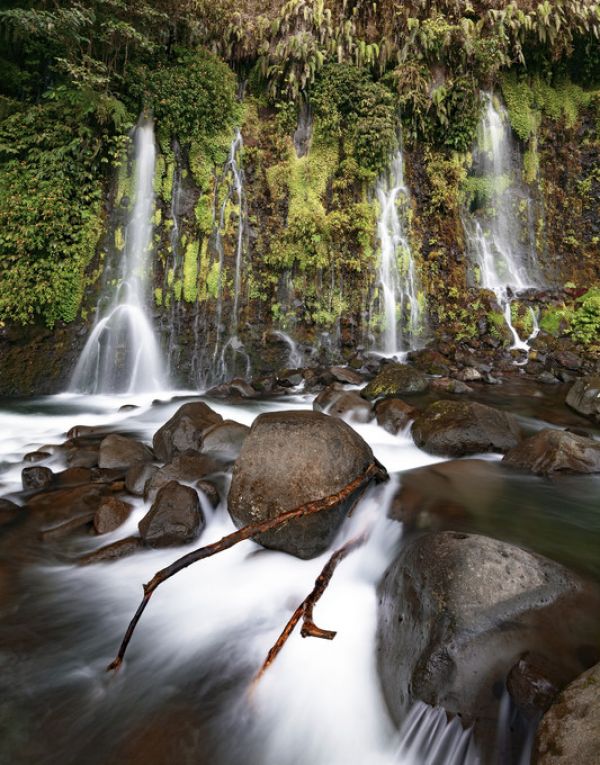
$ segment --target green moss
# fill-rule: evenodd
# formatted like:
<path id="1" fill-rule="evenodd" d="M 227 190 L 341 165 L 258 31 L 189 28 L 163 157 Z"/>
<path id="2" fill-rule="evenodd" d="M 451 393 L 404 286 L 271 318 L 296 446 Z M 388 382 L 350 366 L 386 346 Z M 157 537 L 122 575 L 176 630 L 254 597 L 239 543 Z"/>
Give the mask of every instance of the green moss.
<path id="1" fill-rule="evenodd" d="M 196 240 L 187 244 L 184 254 L 183 275 L 183 296 L 184 300 L 191 303 L 195 301 L 197 296 L 198 259 L 199 244 Z"/>
<path id="2" fill-rule="evenodd" d="M 542 311 L 539 321 L 540 329 L 556 337 L 560 336 L 565 328 L 568 329 L 572 316 L 572 311 L 563 305 L 559 307 L 553 306 L 549 306 Z"/>
<path id="3" fill-rule="evenodd" d="M 211 298 L 217 299 L 219 294 L 219 289 L 222 282 L 222 276 L 218 260 L 212 263 L 206 279 L 206 286 L 208 294 Z"/>
<path id="4" fill-rule="evenodd" d="M 162 199 L 167 203 L 170 203 L 173 192 L 173 185 L 175 169 L 175 162 L 171 157 L 166 163 L 166 167 L 162 183 L 161 192 Z"/>
<path id="5" fill-rule="evenodd" d="M 531 88 L 527 80 L 520 78 L 516 72 L 512 71 L 505 74 L 501 79 L 502 92 L 507 108 L 512 129 L 521 140 L 526 141 L 537 131 L 540 119 L 539 113 L 532 106 L 533 96 Z"/>
<path id="6" fill-rule="evenodd" d="M 163 292 L 162 288 L 158 287 L 154 289 L 154 300 L 156 305 L 160 307 L 161 305 L 162 307 L 163 299 Z"/>
<path id="7" fill-rule="evenodd" d="M 213 229 L 214 224 L 213 207 L 213 199 L 211 194 L 202 194 L 199 198 L 195 208 L 195 216 L 199 231 L 204 236 L 209 236 Z"/>
<path id="8" fill-rule="evenodd" d="M 124 233 L 122 227 L 116 227 L 114 234 L 114 238 L 115 246 L 118 251 L 122 251 L 124 249 L 125 243 Z"/>
<path id="9" fill-rule="evenodd" d="M 571 324 L 571 335 L 575 341 L 587 347 L 596 349 L 600 347 L 600 288 L 593 288 L 577 299 L 578 306 L 572 315 Z"/>
<path id="10" fill-rule="evenodd" d="M 526 183 L 533 184 L 538 176 L 539 168 L 539 157 L 537 149 L 537 140 L 536 136 L 532 136 L 528 150 L 524 153 L 523 160 L 523 178 Z"/>

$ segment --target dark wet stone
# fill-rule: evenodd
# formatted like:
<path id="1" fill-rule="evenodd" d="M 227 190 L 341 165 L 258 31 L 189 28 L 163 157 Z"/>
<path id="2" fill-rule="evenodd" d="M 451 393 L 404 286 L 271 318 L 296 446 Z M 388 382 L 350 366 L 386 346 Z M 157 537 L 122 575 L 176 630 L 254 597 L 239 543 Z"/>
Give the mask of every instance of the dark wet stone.
<path id="1" fill-rule="evenodd" d="M 411 432 L 416 445 L 430 453 L 455 457 L 492 451 L 505 452 L 517 445 L 522 435 L 515 417 L 502 411 L 478 403 L 452 400 L 435 402 L 422 411 L 414 421 Z"/>
<path id="2" fill-rule="evenodd" d="M 94 512 L 86 512 L 61 523 L 42 530 L 39 537 L 45 542 L 61 539 L 74 533 L 82 531 L 91 525 L 94 516 Z"/>
<path id="3" fill-rule="evenodd" d="M 421 393 L 427 390 L 429 386 L 428 380 L 422 372 L 406 364 L 393 363 L 385 365 L 377 375 L 361 392 L 362 396 L 370 400 L 376 400 L 382 398 L 392 398 Z"/>
<path id="4" fill-rule="evenodd" d="M 533 436 L 523 441 L 506 453 L 502 461 L 504 465 L 542 475 L 546 475 L 559 472 L 576 473 L 595 473 L 600 472 L 600 442 L 562 430 L 544 429 Z"/>
<path id="5" fill-rule="evenodd" d="M 445 377 L 431 380 L 430 385 L 432 390 L 445 393 L 450 393 L 458 395 L 465 395 L 473 392 L 473 389 L 464 382 L 456 379 Z"/>
<path id="6" fill-rule="evenodd" d="M 515 704 L 529 717 L 534 718 L 548 709 L 566 682 L 566 677 L 561 677 L 560 666 L 545 657 L 527 651 L 511 669 L 507 678 L 507 688 Z"/>
<path id="7" fill-rule="evenodd" d="M 93 519 L 93 523 L 95 532 L 100 535 L 114 531 L 126 521 L 130 514 L 132 509 L 131 505 L 115 497 L 110 496 L 103 499 L 95 513 Z"/>
<path id="8" fill-rule="evenodd" d="M 304 377 L 301 369 L 286 369 L 278 372 L 277 375 L 277 381 L 278 385 L 288 388 L 299 386 L 303 381 Z"/>
<path id="9" fill-rule="evenodd" d="M 140 442 L 133 439 L 116 434 L 112 434 L 105 437 L 100 444 L 98 466 L 105 469 L 116 468 L 127 468 L 138 462 L 150 461 L 154 459 L 153 453 L 147 446 Z"/>
<path id="10" fill-rule="evenodd" d="M 346 384 L 357 385 L 361 385 L 365 382 L 363 376 L 354 370 L 347 367 L 334 366 L 329 369 L 330 373 L 337 382 Z"/>
<path id="11" fill-rule="evenodd" d="M 83 556 L 77 560 L 77 565 L 89 565 L 97 563 L 110 562 L 127 557 L 143 549 L 144 543 L 140 537 L 131 536 L 102 547 Z"/>
<path id="12" fill-rule="evenodd" d="M 199 451 L 202 446 L 202 440 L 204 432 L 214 425 L 222 421 L 222 417 L 203 402 L 197 402 L 185 403 L 155 434 L 153 440 L 153 448 L 157 458 L 164 462 L 170 461 L 173 456 L 191 449 Z"/>
<path id="13" fill-rule="evenodd" d="M 393 399 L 385 399 L 378 402 L 375 407 L 375 412 L 378 425 L 393 435 L 397 435 L 400 431 L 404 430 L 407 426 L 418 414 L 418 410 L 400 399 Z"/>
<path id="14" fill-rule="evenodd" d="M 217 486 L 213 482 L 205 480 L 196 481 L 195 487 L 204 494 L 213 508 L 217 507 L 220 501 L 220 495 Z"/>
<path id="15" fill-rule="evenodd" d="M 57 487 L 66 487 L 82 485 L 92 482 L 92 471 L 90 468 L 82 467 L 70 467 L 54 475 Z"/>
<path id="16" fill-rule="evenodd" d="M 41 518 L 48 521 L 61 520 L 90 512 L 95 512 L 100 503 L 102 497 L 107 495 L 109 491 L 108 487 L 99 485 L 85 485 L 55 490 L 37 494 L 28 498 L 27 507 Z"/>
<path id="17" fill-rule="evenodd" d="M 429 349 L 424 349 L 410 352 L 408 356 L 409 361 L 418 369 L 430 375 L 447 375 L 449 372 L 449 362 L 447 358 L 437 351 Z"/>
<path id="18" fill-rule="evenodd" d="M 600 664 L 596 664 L 572 682 L 557 698 L 543 718 L 537 730 L 532 761 L 536 765 L 596 765 L 600 760 Z"/>
<path id="19" fill-rule="evenodd" d="M 149 462 L 135 463 L 127 470 L 125 478 L 125 486 L 128 492 L 135 496 L 143 496 L 144 494 L 146 483 L 158 472 L 159 468 L 155 465 Z"/>
<path id="20" fill-rule="evenodd" d="M 185 544 L 193 541 L 198 538 L 205 525 L 205 520 L 201 508 L 199 499 L 196 491 L 190 487 L 180 484 L 176 481 L 170 481 L 159 490 L 150 510 L 139 523 L 139 530 L 144 543 L 151 547 L 159 548 Z"/>
<path id="21" fill-rule="evenodd" d="M 566 399 L 566 404 L 579 413 L 600 422 L 600 376 L 593 376 L 578 379 L 569 390 Z"/>
<path id="22" fill-rule="evenodd" d="M 33 451 L 35 452 L 30 452 L 24 455 L 23 462 L 34 463 L 46 460 L 52 456 L 49 452 L 39 451 Z"/>
<path id="23" fill-rule="evenodd" d="M 51 469 L 41 466 L 34 466 L 32 467 L 24 468 L 21 473 L 23 488 L 28 491 L 45 489 L 51 487 L 54 482 L 54 475 Z"/>
<path id="24" fill-rule="evenodd" d="M 371 449 L 355 431 L 343 421 L 317 412 L 290 411 L 263 414 L 256 418 L 234 467 L 228 502 L 229 511 L 237 526 L 262 521 L 298 507 L 303 504 L 336 494 L 353 480 L 364 473 L 373 460 Z M 285 551 L 302 558 L 312 558 L 328 548 L 351 506 L 353 497 L 327 511 L 288 523 L 285 527 L 261 535 L 256 539 L 266 547 Z"/>
<path id="25" fill-rule="evenodd" d="M 153 501 L 158 490 L 170 481 L 174 480 L 189 483 L 193 483 L 223 469 L 223 463 L 210 455 L 205 455 L 191 450 L 174 457 L 173 461 L 158 470 L 145 485 L 144 494 L 145 499 Z"/>
<path id="26" fill-rule="evenodd" d="M 204 434 L 201 452 L 223 462 L 232 462 L 238 457 L 245 439 L 249 432 L 249 427 L 231 420 L 225 420 L 209 428 Z"/>
<path id="27" fill-rule="evenodd" d="M 13 502 L 4 498 L 0 498 L 0 527 L 10 524 L 21 516 L 23 512 L 20 506 Z"/>

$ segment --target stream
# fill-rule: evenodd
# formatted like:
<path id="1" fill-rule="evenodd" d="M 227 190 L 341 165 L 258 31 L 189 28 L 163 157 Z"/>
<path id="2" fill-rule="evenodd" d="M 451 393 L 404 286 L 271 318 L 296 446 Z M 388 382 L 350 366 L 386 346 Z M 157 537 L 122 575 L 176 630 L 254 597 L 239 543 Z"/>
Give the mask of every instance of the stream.
<path id="1" fill-rule="evenodd" d="M 222 502 L 215 510 L 204 503 L 207 525 L 198 544 L 176 549 L 151 550 L 111 563 L 78 568 L 72 561 L 83 553 L 132 533 L 149 506 L 134 498 L 135 509 L 125 526 L 101 538 L 79 534 L 56 542 L 41 543 L 31 514 L 0 528 L 0 762 L 4 764 L 75 765 L 185 763 L 223 765 L 389 765 L 393 763 L 469 765 L 479 762 L 467 731 L 440 711 L 418 704 L 399 732 L 393 727 L 384 704 L 375 667 L 376 585 L 402 542 L 402 525 L 386 517 L 391 498 L 406 473 L 441 461 L 415 447 L 409 434 L 391 435 L 375 424 L 354 425 L 392 475 L 390 483 L 367 491 L 333 547 L 372 525 L 370 541 L 340 565 L 318 608 L 318 623 L 339 633 L 333 641 L 304 640 L 295 633 L 253 692 L 249 683 L 289 617 L 308 592 L 330 553 L 309 561 L 263 549 L 251 541 L 188 568 L 163 585 L 152 600 L 134 636 L 123 668 L 116 675 L 105 672 L 141 596 L 141 584 L 182 554 L 235 530 Z M 550 480 L 506 473 L 501 488 L 473 484 L 469 490 L 467 529 L 523 544 L 600 579 L 598 558 L 600 478 L 582 477 Z M 169 392 L 161 396 L 83 396 L 69 395 L 0 402 L 0 494 L 9 498 L 21 490 L 22 455 L 44 445 L 61 442 L 72 425 L 103 425 L 147 441 L 191 394 Z M 492 397 L 496 406 L 514 409 L 525 428 L 533 431 L 549 421 L 559 426 L 582 425 L 582 420 L 557 403 L 561 393 L 522 389 L 518 383 L 480 391 L 480 401 Z M 300 394 L 277 399 L 239 404 L 206 399 L 224 417 L 249 425 L 260 412 L 312 408 L 312 396 Z M 510 709 L 506 704 L 497 735 L 510 725 Z M 44 462 L 55 471 L 64 467 L 57 455 Z M 135 404 L 138 408 L 121 411 L 123 404 Z"/>

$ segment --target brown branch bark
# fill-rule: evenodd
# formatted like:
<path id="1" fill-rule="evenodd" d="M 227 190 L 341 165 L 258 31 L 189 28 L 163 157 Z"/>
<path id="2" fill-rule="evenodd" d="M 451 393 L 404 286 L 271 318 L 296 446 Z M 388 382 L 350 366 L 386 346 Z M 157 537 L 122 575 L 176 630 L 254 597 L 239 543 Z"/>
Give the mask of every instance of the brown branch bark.
<path id="1" fill-rule="evenodd" d="M 316 604 L 322 596 L 330 582 L 334 572 L 340 562 L 350 553 L 365 543 L 368 537 L 366 532 L 351 539 L 336 551 L 332 555 L 315 581 L 315 585 L 312 591 L 296 609 L 292 615 L 275 643 L 270 650 L 263 664 L 253 680 L 251 687 L 253 689 L 276 658 L 289 638 L 298 622 L 302 617 L 303 623 L 301 631 L 301 637 L 312 637 L 330 640 L 334 639 L 337 633 L 336 631 L 322 629 L 315 624 L 313 618 L 313 611 Z"/>
<path id="2" fill-rule="evenodd" d="M 150 581 L 143 586 L 144 596 L 127 629 L 116 657 L 106 670 L 119 669 L 134 631 L 152 595 L 159 585 L 183 569 L 198 561 L 212 556 L 232 547 L 241 541 L 282 526 L 292 520 L 327 510 L 339 504 L 349 496 L 367 485 L 373 479 L 384 480 L 388 477 L 385 469 L 375 460 L 363 474 L 352 481 L 339 492 L 322 499 L 307 503 L 295 509 L 258 523 L 248 525 L 224 537 L 218 541 L 187 554 L 156 573 Z"/>

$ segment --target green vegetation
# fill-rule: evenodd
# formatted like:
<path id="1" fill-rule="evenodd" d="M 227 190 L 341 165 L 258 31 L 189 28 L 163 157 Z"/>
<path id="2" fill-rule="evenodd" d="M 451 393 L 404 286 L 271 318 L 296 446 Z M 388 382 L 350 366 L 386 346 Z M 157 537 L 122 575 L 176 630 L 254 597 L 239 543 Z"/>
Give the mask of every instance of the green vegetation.
<path id="1" fill-rule="evenodd" d="M 600 345 L 600 289 L 596 288 L 590 290 L 581 297 L 577 299 L 578 307 L 574 312 L 571 321 L 571 334 L 573 339 L 585 346 L 598 348 Z"/>

